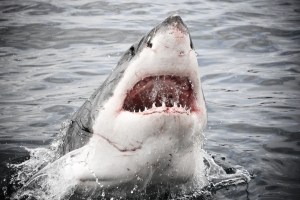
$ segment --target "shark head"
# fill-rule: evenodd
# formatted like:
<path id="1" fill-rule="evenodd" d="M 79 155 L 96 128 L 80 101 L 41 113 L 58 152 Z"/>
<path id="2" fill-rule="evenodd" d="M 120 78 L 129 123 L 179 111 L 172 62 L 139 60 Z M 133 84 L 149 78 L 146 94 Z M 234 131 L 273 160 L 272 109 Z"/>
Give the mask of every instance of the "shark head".
<path id="1" fill-rule="evenodd" d="M 104 84 L 102 95 L 100 94 L 98 100 L 95 105 L 94 119 L 92 129 L 94 133 L 103 136 L 116 144 L 120 143 L 126 146 L 125 141 L 132 142 L 132 140 L 142 141 L 157 134 L 163 130 L 174 128 L 180 130 L 184 127 L 189 130 L 183 131 L 181 137 L 183 137 L 185 133 L 187 137 L 199 135 L 206 123 L 206 110 L 205 103 L 201 87 L 199 70 L 196 55 L 188 29 L 180 17 L 175 15 L 169 17 L 153 29 L 137 43 L 133 45 L 128 49 L 119 62 L 117 67 Z M 193 132 L 190 136 L 188 132 Z M 197 130 L 193 129 L 197 126 Z M 101 104 L 98 102 L 105 102 Z"/>
<path id="2" fill-rule="evenodd" d="M 156 124 L 155 119 L 192 119 L 196 120 L 201 130 L 206 125 L 206 111 L 204 98 L 202 93 L 199 70 L 196 55 L 188 29 L 180 17 L 175 15 L 169 17 L 153 29 L 137 43 L 133 45 L 128 49 L 119 62 L 118 65 L 104 84 L 103 91 L 95 105 L 94 119 L 92 129 L 94 133 L 103 135 L 116 137 L 116 134 L 121 134 L 122 136 L 138 138 L 143 135 L 146 136 L 145 130 L 141 128 L 137 136 L 128 127 L 133 126 L 136 130 L 138 125 L 147 124 L 155 130 Z M 125 133 L 118 133 L 119 128 L 114 127 L 124 122 L 125 127 L 120 130 Z M 103 104 L 101 97 L 106 98 Z M 157 120 L 158 124 L 162 121 Z"/>
<path id="3" fill-rule="evenodd" d="M 89 124 L 89 129 L 93 134 L 89 143 L 94 154 L 90 153 L 90 166 L 98 176 L 110 174 L 117 179 L 121 176 L 115 175 L 123 172 L 130 178 L 130 173 L 124 169 L 130 169 L 133 177 L 139 174 L 143 177 L 148 177 L 150 168 L 153 175 L 151 179 L 152 182 L 172 181 L 185 182 L 194 175 L 198 155 L 194 152 L 195 146 L 201 146 L 203 142 L 202 131 L 207 121 L 205 102 L 201 87 L 199 70 L 196 55 L 188 29 L 180 17 L 175 15 L 169 17 L 154 28 L 138 42 L 130 47 L 121 58 L 117 66 L 100 88 L 92 96 L 90 100 L 91 108 Z M 114 166 L 119 166 L 113 175 L 110 169 Z M 106 163 L 112 167 L 105 167 L 100 163 Z M 86 180 L 88 176 L 83 176 L 82 180 Z"/>

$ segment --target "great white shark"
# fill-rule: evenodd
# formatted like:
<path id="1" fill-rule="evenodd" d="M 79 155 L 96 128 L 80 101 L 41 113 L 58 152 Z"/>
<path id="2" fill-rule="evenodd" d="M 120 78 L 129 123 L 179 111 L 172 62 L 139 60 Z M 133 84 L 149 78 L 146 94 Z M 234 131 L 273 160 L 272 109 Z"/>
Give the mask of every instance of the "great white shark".
<path id="1" fill-rule="evenodd" d="M 82 188 L 98 187 L 109 190 L 117 188 L 130 191 L 134 187 L 143 190 L 154 185 L 162 185 L 169 186 L 189 184 L 195 181 L 195 177 L 199 179 L 199 171 L 204 172 L 203 158 L 200 151 L 204 140 L 203 131 L 207 121 L 207 116 L 205 102 L 201 86 L 199 69 L 196 54 L 189 31 L 180 16 L 175 15 L 169 17 L 154 28 L 126 51 L 115 68 L 105 81 L 73 116 L 60 151 L 61 157 L 48 166 L 44 170 L 52 166 L 60 166 L 57 173 L 74 181 Z M 32 180 L 43 175 L 38 173 Z M 200 179 L 205 177 L 200 174 Z"/>

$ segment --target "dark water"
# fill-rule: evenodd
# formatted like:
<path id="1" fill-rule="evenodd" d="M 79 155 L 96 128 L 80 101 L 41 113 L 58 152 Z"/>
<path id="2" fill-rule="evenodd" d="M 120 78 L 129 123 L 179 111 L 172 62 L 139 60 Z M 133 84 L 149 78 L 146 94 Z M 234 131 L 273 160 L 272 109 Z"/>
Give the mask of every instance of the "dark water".
<path id="1" fill-rule="evenodd" d="M 54 0 L 50 1 L 0 0 L 0 7 L 0 145 L 0 199 L 10 192 L 6 188 L 10 171 L 5 163 L 16 163 L 24 160 L 28 154 L 22 147 L 46 147 L 59 131 L 62 121 L 66 120 L 92 93 L 102 82 L 115 66 L 121 54 L 133 43 L 155 25 L 171 14 L 178 13 L 189 27 L 197 53 L 209 115 L 206 133 L 207 139 L 205 148 L 210 154 L 221 157 L 231 164 L 244 166 L 254 177 L 243 192 L 233 187 L 217 191 L 213 199 L 300 199 L 300 95 L 299 91 L 300 81 L 300 2 L 296 0 L 272 0 L 182 1 L 95 1 L 91 0 L 65 1 Z"/>

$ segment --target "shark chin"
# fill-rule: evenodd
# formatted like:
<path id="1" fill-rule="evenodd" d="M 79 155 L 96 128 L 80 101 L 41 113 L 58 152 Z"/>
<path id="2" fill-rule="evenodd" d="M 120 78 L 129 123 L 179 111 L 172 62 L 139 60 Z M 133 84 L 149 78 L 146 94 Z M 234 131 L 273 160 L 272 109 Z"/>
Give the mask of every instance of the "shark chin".
<path id="1" fill-rule="evenodd" d="M 114 193 L 120 191 L 125 195 L 132 193 L 132 188 L 141 191 L 157 186 L 194 188 L 200 183 L 206 183 L 205 168 L 203 163 L 202 146 L 204 140 L 203 131 L 207 120 L 205 102 L 201 86 L 199 69 L 193 43 L 187 27 L 179 16 L 175 15 L 169 17 L 159 24 L 126 51 L 119 61 L 117 66 L 104 82 L 74 115 L 63 139 L 63 144 L 60 150 L 60 158 L 50 165 L 60 166 L 58 174 L 76 183 L 77 191 L 83 193 L 91 188 L 96 188 Z"/>

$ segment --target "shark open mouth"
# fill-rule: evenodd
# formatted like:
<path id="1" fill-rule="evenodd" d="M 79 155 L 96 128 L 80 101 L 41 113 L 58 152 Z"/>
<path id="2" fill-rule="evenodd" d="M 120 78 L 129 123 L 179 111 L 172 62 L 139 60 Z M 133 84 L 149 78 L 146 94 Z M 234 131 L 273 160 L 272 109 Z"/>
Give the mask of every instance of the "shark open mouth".
<path id="1" fill-rule="evenodd" d="M 175 76 L 171 75 L 163 75 L 159 76 L 150 76 L 143 79 L 136 83 L 132 89 L 128 92 L 123 105 L 123 109 L 130 112 L 141 112 L 144 114 L 150 114 L 159 112 L 188 113 L 195 110 L 195 95 L 193 89 L 193 85 L 190 80 L 186 77 Z"/>

